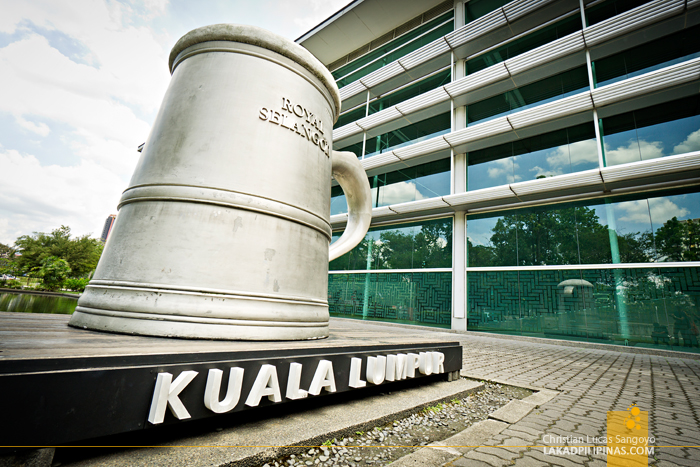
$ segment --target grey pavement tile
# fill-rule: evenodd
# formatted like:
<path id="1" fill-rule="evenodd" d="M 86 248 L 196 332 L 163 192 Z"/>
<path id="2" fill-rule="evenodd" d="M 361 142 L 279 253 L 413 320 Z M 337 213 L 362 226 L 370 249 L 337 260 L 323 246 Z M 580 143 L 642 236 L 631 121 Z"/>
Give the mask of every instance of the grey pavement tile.
<path id="1" fill-rule="evenodd" d="M 509 443 L 513 440 L 516 440 L 522 444 L 532 445 L 536 441 L 539 439 L 542 433 L 540 432 L 536 433 L 532 433 L 521 431 L 514 430 L 512 427 L 502 433 L 506 438 L 503 442 L 504 444 Z"/>
<path id="2" fill-rule="evenodd" d="M 542 461 L 529 456 L 528 457 L 527 453 L 522 457 L 515 460 L 515 467 L 548 467 L 552 465 Z"/>
<path id="3" fill-rule="evenodd" d="M 457 456 L 444 451 L 430 448 L 423 448 L 393 462 L 391 465 L 395 467 L 432 467 L 444 464 L 452 460 Z"/>
<path id="4" fill-rule="evenodd" d="M 540 450 L 533 449 L 527 453 L 528 455 L 542 462 L 548 463 L 554 465 L 565 467 L 572 467 L 583 466 L 584 464 L 583 459 L 579 462 L 574 461 L 573 459 L 579 460 L 578 456 L 570 458 L 572 459 L 550 455 L 546 455 Z"/>
<path id="5" fill-rule="evenodd" d="M 659 460 L 654 463 L 655 464 L 650 463 L 650 465 L 654 465 L 657 467 L 677 467 L 677 465 L 669 461 L 665 460 Z"/>
<path id="6" fill-rule="evenodd" d="M 491 455 L 502 459 L 506 461 L 511 461 L 516 458 L 520 457 L 520 452 L 525 450 L 528 448 L 516 449 L 508 449 L 497 447 L 479 447 L 476 451 L 480 453 Z"/>
<path id="7" fill-rule="evenodd" d="M 533 458 L 526 455 L 522 458 L 516 459 L 514 465 L 517 467 L 548 467 L 552 464 L 545 463 L 539 460 Z"/>
<path id="8" fill-rule="evenodd" d="M 444 467 L 491 467 L 491 465 L 474 459 L 467 459 L 462 457 L 445 464 L 444 463 Z"/>
<path id="9" fill-rule="evenodd" d="M 538 436 L 541 434 L 541 430 L 534 429 L 528 426 L 524 425 L 524 422 L 520 422 L 511 425 L 501 433 L 505 436 L 523 436 L 523 434 Z"/>
<path id="10" fill-rule="evenodd" d="M 700 464 L 697 458 L 690 459 L 686 458 L 681 458 L 673 456 L 667 455 L 656 455 L 659 460 L 668 462 L 675 466 L 696 467 Z"/>
<path id="11" fill-rule="evenodd" d="M 481 461 L 491 466 L 495 467 L 499 467 L 512 464 L 510 460 L 506 460 L 494 455 L 483 452 L 480 451 L 485 448 L 481 448 L 469 452 L 462 457 L 467 459 L 471 459 Z"/>
<path id="12" fill-rule="evenodd" d="M 593 459 L 585 463 L 586 467 L 607 467 L 607 460 Z"/>
<path id="13" fill-rule="evenodd" d="M 655 449 L 655 455 L 659 458 L 663 458 L 668 456 L 682 458 L 686 457 L 686 452 L 684 452 L 683 448 L 677 447 L 658 447 L 658 445 Z"/>
<path id="14" fill-rule="evenodd" d="M 442 445 L 452 446 L 460 452 L 467 452 L 474 449 L 473 446 L 479 446 L 483 445 L 493 437 L 497 435 L 508 427 L 506 423 L 493 420 L 485 420 L 475 424 L 463 431 L 453 436 L 442 441 Z"/>
<path id="15" fill-rule="evenodd" d="M 505 446 L 532 446 L 533 444 L 532 442 L 528 441 L 525 439 L 518 437 L 509 437 L 504 440 L 503 439 L 502 445 Z"/>

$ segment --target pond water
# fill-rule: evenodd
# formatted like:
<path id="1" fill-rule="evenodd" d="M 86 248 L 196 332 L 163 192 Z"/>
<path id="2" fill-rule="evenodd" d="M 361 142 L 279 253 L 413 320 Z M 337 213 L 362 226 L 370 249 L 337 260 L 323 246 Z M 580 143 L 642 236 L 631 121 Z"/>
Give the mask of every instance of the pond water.
<path id="1" fill-rule="evenodd" d="M 8 292 L 0 292 L 0 312 L 4 311 L 17 312 L 40 313 L 63 314 L 73 314 L 78 300 L 67 297 L 49 296 Z"/>

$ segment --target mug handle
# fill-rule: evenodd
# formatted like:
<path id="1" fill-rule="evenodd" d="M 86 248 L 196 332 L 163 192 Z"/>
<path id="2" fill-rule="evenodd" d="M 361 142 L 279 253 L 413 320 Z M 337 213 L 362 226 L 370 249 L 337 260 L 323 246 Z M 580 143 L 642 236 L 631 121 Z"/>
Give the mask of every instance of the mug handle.
<path id="1" fill-rule="evenodd" d="M 348 152 L 332 151 L 332 174 L 343 190 L 347 200 L 348 208 L 348 221 L 344 232 L 340 238 L 329 247 L 329 262 L 352 250 L 365 237 L 371 221 L 372 213 L 371 193 L 367 176 L 360 162 L 354 153 Z"/>

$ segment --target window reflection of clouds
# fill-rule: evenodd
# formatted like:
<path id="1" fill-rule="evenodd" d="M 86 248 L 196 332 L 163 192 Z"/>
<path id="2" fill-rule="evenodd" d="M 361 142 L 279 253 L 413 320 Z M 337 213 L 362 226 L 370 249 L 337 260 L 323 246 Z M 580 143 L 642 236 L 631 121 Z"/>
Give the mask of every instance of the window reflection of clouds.
<path id="1" fill-rule="evenodd" d="M 561 167 L 568 165 L 574 166 L 587 165 L 597 165 L 598 161 L 597 152 L 597 144 L 595 139 L 591 139 L 577 142 L 557 147 L 554 151 L 551 151 L 546 160 L 552 168 Z M 577 170 L 586 170 L 584 168 Z"/>
<path id="2" fill-rule="evenodd" d="M 700 151 L 700 128 L 699 130 L 694 131 L 681 143 L 675 146 L 673 150 L 672 154 L 681 154 L 696 151 Z"/>
<path id="3" fill-rule="evenodd" d="M 467 237 L 473 245 L 489 245 L 491 237 L 493 234 L 493 229 L 498 221 L 502 216 L 498 217 L 482 218 L 478 219 L 468 218 L 467 227 Z"/>
<path id="4" fill-rule="evenodd" d="M 415 181 L 404 181 L 388 185 L 380 188 L 378 206 L 384 206 L 423 199 L 426 198 L 417 189 Z"/>
<path id="5" fill-rule="evenodd" d="M 470 165 L 468 169 L 468 190 L 474 190 L 534 179 L 543 176 L 547 177 L 596 168 L 598 163 L 596 139 L 580 141 L 555 147 L 508 157 L 478 164 Z"/>
<path id="6" fill-rule="evenodd" d="M 603 119 L 605 159 L 606 165 L 610 166 L 686 153 L 700 150 L 700 115 L 687 115 L 698 112 L 692 106 L 699 101 L 697 97 L 663 104 Z M 667 118 L 669 121 L 659 121 Z"/>

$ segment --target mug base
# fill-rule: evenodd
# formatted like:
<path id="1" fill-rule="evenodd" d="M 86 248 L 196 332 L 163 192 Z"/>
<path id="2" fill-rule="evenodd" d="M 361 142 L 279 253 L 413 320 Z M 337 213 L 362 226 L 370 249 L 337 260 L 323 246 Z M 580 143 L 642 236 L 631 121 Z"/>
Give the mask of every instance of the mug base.
<path id="1" fill-rule="evenodd" d="M 215 323 L 200 317 L 189 317 L 185 319 L 177 319 L 172 316 L 129 312 L 116 312 L 112 310 L 102 310 L 78 306 L 71 318 L 69 325 L 76 328 L 125 334 L 177 338 L 223 340 L 262 341 L 286 341 L 319 339 L 329 337 L 329 326 L 327 321 L 318 323 L 260 322 L 242 325 L 238 319 L 230 324 L 222 324 L 222 320 L 217 319 Z"/>

